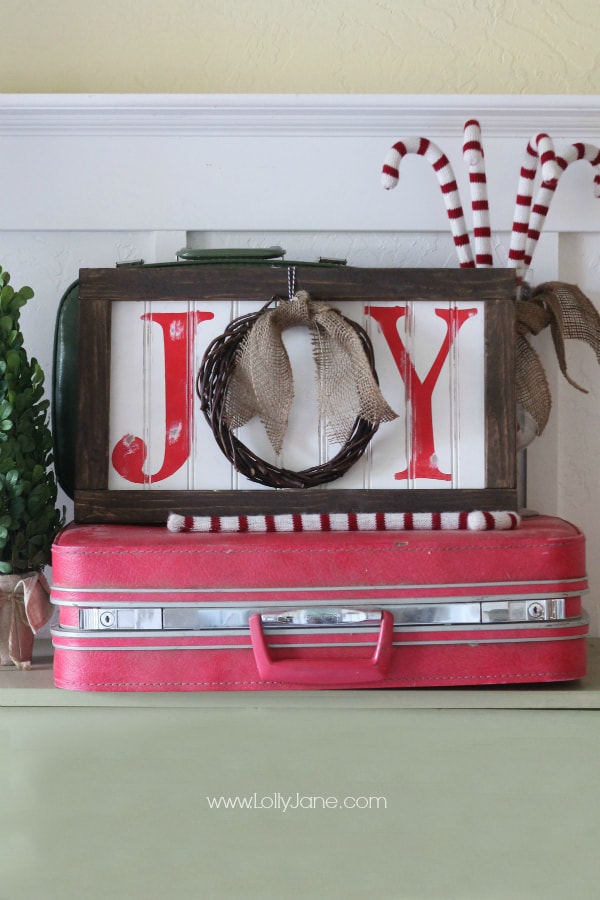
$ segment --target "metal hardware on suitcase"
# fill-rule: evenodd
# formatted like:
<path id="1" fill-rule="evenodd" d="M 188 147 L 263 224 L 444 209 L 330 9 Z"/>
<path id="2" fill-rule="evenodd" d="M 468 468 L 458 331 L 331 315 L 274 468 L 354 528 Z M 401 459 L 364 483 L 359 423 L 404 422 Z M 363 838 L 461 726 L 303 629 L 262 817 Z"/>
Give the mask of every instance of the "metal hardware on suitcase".
<path id="1" fill-rule="evenodd" d="M 174 534 L 159 526 L 70 525 L 59 535 L 54 546 L 52 599 L 60 608 L 59 625 L 53 630 L 55 684 L 61 688 L 92 691 L 221 691 L 454 686 L 563 681 L 585 675 L 587 622 L 581 599 L 587 588 L 584 534 L 562 519 L 541 516 L 524 520 L 519 530 L 502 532 L 426 531 L 350 533 Z"/>

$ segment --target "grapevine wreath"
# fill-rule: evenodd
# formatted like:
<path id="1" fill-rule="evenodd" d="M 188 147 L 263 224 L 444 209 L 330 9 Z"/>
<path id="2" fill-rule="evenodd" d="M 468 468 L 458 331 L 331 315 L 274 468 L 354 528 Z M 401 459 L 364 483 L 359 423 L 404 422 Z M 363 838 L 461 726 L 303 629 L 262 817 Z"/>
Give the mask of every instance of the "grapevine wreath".
<path id="1" fill-rule="evenodd" d="M 258 311 L 235 319 L 206 349 L 197 377 L 196 389 L 201 402 L 201 408 L 219 446 L 236 470 L 252 481 L 274 488 L 310 488 L 338 479 L 360 458 L 381 423 L 398 417 L 380 393 L 371 341 L 362 327 L 329 305 L 313 300 L 306 291 L 298 291 L 291 299 L 273 298 Z M 319 406 L 329 440 L 343 445 L 334 457 L 324 464 L 297 471 L 270 464 L 244 445 L 233 432 L 257 415 L 263 423 L 271 444 L 278 455 L 281 451 L 294 392 L 291 365 L 281 337 L 283 330 L 299 326 L 309 328 L 319 390 Z"/>

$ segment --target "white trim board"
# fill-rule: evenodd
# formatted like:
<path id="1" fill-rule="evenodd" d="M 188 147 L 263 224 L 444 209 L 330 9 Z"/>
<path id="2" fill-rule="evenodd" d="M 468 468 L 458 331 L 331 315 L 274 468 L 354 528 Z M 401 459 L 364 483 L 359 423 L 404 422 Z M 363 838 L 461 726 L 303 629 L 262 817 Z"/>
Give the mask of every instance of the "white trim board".
<path id="1" fill-rule="evenodd" d="M 411 134 L 425 126 L 437 135 L 454 136 L 463 118 L 480 117 L 485 120 L 487 136 L 526 137 L 541 129 L 548 130 L 553 136 L 570 139 L 574 132 L 585 134 L 587 139 L 600 138 L 600 95 L 518 95 L 286 94 L 0 94 L 0 122 L 3 135 L 20 136 L 35 134 L 43 136 L 66 134 L 140 135 L 197 134 L 205 136 L 219 134 L 328 135 L 384 135 L 394 133 L 400 123 Z"/>
<path id="2" fill-rule="evenodd" d="M 467 171 L 462 158 L 462 130 L 467 118 L 478 117 L 483 131 L 493 229 L 510 232 L 519 171 L 528 139 L 541 130 L 552 134 L 558 149 L 576 140 L 600 143 L 600 96 L 408 95 L 25 95 L 0 94 L 0 230 L 192 230 L 196 229 L 446 231 L 448 223 L 435 176 L 424 159 L 408 158 L 403 162 L 400 184 L 389 194 L 379 184 L 380 167 L 391 144 L 407 135 L 422 134 L 440 145 L 453 163 L 465 208 L 469 202 Z M 556 231 L 597 231 L 600 225 L 600 206 L 593 196 L 591 170 L 583 162 L 568 169 L 554 199 L 546 227 Z"/>

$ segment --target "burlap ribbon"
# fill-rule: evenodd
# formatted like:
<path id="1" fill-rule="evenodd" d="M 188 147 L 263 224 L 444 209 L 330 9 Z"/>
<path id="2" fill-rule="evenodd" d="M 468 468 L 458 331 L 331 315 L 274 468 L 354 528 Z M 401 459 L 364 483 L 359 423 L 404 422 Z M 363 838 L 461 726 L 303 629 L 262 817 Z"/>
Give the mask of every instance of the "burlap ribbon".
<path id="1" fill-rule="evenodd" d="M 546 282 L 534 288 L 528 298 L 517 301 L 516 310 L 517 327 L 516 364 L 516 383 L 517 401 L 536 422 L 539 435 L 543 432 L 548 420 L 551 408 L 551 397 L 546 375 L 538 355 L 529 342 L 528 335 L 536 335 L 549 325 L 561 372 L 568 382 L 579 391 L 588 392 L 570 377 L 567 371 L 565 340 L 574 339 L 583 341 L 591 347 L 600 363 L 600 317 L 593 304 L 577 286 L 561 282 Z"/>
<path id="2" fill-rule="evenodd" d="M 328 439 L 336 443 L 346 443 L 359 416 L 373 425 L 394 419 L 397 415 L 383 398 L 357 332 L 339 312 L 326 304 L 312 300 L 306 291 L 299 291 L 291 301 L 287 301 L 259 317 L 240 346 L 235 368 L 229 382 L 223 415 L 229 427 L 237 429 L 257 415 L 263 423 L 272 446 L 277 454 L 281 452 L 294 394 L 293 374 L 289 358 L 282 339 L 283 330 L 303 325 L 310 331 L 317 378 L 320 414 L 325 420 Z"/>
<path id="3" fill-rule="evenodd" d="M 0 665 L 14 664 L 17 668 L 28 669 L 31 664 L 34 636 L 51 618 L 53 609 L 49 599 L 49 586 L 42 573 L 34 573 L 24 577 L 12 575 L 0 576 Z"/>

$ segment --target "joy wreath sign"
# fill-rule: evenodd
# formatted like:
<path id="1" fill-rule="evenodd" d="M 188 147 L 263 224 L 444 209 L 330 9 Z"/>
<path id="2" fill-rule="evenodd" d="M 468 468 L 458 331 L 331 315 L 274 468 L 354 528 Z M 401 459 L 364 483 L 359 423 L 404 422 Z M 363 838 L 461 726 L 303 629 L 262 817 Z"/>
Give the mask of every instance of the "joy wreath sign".
<path id="1" fill-rule="evenodd" d="M 208 348 L 203 359 L 197 383 L 202 409 L 219 445 L 236 470 L 252 481 L 271 487 L 305 488 L 321 485 L 340 478 L 362 455 L 382 421 L 390 421 L 398 417 L 385 401 L 378 386 L 371 341 L 362 327 L 327 304 L 314 302 L 306 291 L 300 291 L 289 300 L 272 309 L 265 309 L 235 321 Z M 294 395 L 293 372 L 282 334 L 293 327 L 305 327 L 309 330 L 316 373 L 319 416 L 332 443 L 343 445 L 333 458 L 324 463 L 299 472 L 271 465 L 247 448 L 232 432 L 258 416 L 262 422 L 274 452 L 281 455 Z"/>
<path id="2" fill-rule="evenodd" d="M 185 265 L 81 271 L 79 299 L 80 359 L 75 498 L 75 513 L 78 521 L 164 521 L 172 510 L 185 514 L 357 512 L 514 509 L 516 505 L 514 369 L 514 273 L 506 270 L 406 270 L 294 265 L 297 292 L 288 295 L 288 265 Z"/>

